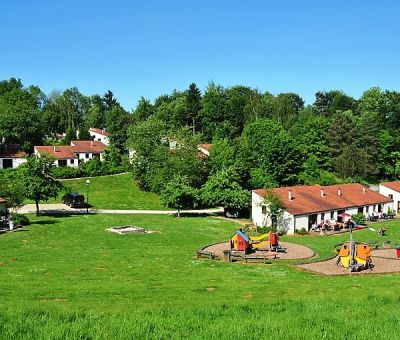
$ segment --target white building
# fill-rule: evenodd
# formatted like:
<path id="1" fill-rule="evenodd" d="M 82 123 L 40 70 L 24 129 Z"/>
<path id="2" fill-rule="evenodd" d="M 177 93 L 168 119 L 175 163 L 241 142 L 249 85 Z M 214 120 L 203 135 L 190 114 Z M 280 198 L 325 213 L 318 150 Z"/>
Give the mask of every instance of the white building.
<path id="1" fill-rule="evenodd" d="M 379 186 L 379 193 L 391 199 L 393 199 L 393 208 L 395 213 L 400 213 L 400 181 L 395 181 L 391 182 L 381 183 Z"/>
<path id="2" fill-rule="evenodd" d="M 0 148 L 0 169 L 15 168 L 16 168 L 23 163 L 26 162 L 26 153 L 22 150 L 18 144 L 12 144 L 10 145 L 2 145 Z"/>
<path id="3" fill-rule="evenodd" d="M 285 187 L 272 189 L 274 193 L 279 196 L 285 208 L 285 211 L 278 221 L 278 225 L 290 234 L 303 228 L 310 230 L 311 226 L 325 220 L 334 220 L 338 222 L 343 222 L 343 218 L 337 215 L 345 213 L 350 215 L 361 213 L 367 216 L 373 212 L 382 212 L 387 213 L 389 208 L 393 209 L 393 200 L 389 197 L 385 196 L 356 183 L 351 184 L 346 184 L 327 186 L 324 187 L 319 185 Z M 267 193 L 265 189 L 258 189 L 252 191 L 252 219 L 254 224 L 258 226 L 268 226 L 272 224 L 268 213 L 268 203 L 264 198 Z"/>
<path id="4" fill-rule="evenodd" d="M 34 146 L 34 153 L 39 156 L 44 153 L 45 153 L 55 158 L 55 165 L 59 167 L 63 167 L 67 166 L 72 167 L 78 167 L 82 162 L 86 162 L 92 159 L 98 159 L 102 162 L 104 157 L 104 152 L 106 145 L 101 142 L 95 141 L 72 141 L 71 145 L 65 146 Z"/>
<path id="5" fill-rule="evenodd" d="M 111 135 L 112 134 L 103 129 L 94 128 L 90 128 L 89 131 L 90 136 L 92 137 L 94 141 L 96 141 L 101 142 L 107 146 L 109 145 L 110 141 L 109 139 Z"/>

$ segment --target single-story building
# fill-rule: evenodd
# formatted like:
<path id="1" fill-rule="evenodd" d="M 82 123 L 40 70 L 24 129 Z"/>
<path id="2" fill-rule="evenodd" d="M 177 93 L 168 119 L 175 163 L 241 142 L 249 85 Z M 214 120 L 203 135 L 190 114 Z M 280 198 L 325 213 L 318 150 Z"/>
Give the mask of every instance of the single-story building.
<path id="1" fill-rule="evenodd" d="M 109 139 L 111 135 L 112 134 L 108 132 L 104 129 L 94 128 L 90 128 L 89 131 L 90 136 L 92 137 L 94 141 L 96 141 L 101 142 L 107 146 L 108 146 L 110 142 Z"/>
<path id="2" fill-rule="evenodd" d="M 358 183 L 347 184 L 324 186 L 317 185 L 284 187 L 272 189 L 275 194 L 279 196 L 284 206 L 284 213 L 279 217 L 278 226 L 291 235 L 297 230 L 304 228 L 309 231 L 311 226 L 325 220 L 334 220 L 338 222 L 343 222 L 343 218 L 338 215 L 346 213 L 351 215 L 360 213 L 367 216 L 375 212 L 387 213 L 389 208 L 393 210 L 393 201 L 391 198 L 378 193 Z M 258 189 L 252 191 L 252 220 L 255 225 L 260 226 L 267 226 L 271 225 L 271 219 L 268 212 L 268 203 L 265 198 L 267 192 L 266 189 Z"/>
<path id="3" fill-rule="evenodd" d="M 392 181 L 394 182 L 389 182 L 381 183 L 379 186 L 379 193 L 393 200 L 393 208 L 395 213 L 400 213 L 400 181 Z"/>
<path id="4" fill-rule="evenodd" d="M 106 145 L 101 142 L 95 141 L 72 141 L 71 145 L 65 146 L 34 146 L 34 153 L 39 156 L 44 153 L 48 154 L 56 159 L 55 164 L 56 166 L 61 167 L 69 166 L 70 167 L 78 167 L 80 163 L 88 161 L 92 159 L 98 159 L 101 161 L 103 160 L 103 156 Z"/>
<path id="5" fill-rule="evenodd" d="M 20 145 L 16 144 L 11 144 L 7 145 L 1 145 L 0 148 L 0 169 L 15 168 L 16 168 L 23 163 L 26 162 L 26 156 L 27 156 L 26 152 L 21 149 Z"/>

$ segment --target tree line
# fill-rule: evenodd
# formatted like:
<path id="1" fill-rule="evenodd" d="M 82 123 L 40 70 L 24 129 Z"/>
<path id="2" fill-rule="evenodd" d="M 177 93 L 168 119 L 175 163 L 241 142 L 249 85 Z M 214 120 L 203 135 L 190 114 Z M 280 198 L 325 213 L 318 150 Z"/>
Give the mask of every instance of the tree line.
<path id="1" fill-rule="evenodd" d="M 84 140 L 89 127 L 105 128 L 112 133 L 111 146 L 114 161 L 118 163 L 129 149 L 133 150 L 132 171 L 143 189 L 165 194 L 166 201 L 178 193 L 175 204 L 187 205 L 216 204 L 223 199 L 228 207 L 242 205 L 243 190 L 259 187 L 272 187 L 286 185 L 319 183 L 324 185 L 345 182 L 374 182 L 398 178 L 400 171 L 400 92 L 385 90 L 376 87 L 368 89 L 357 99 L 337 90 L 316 92 L 314 104 L 305 105 L 304 100 L 296 93 L 273 94 L 244 86 L 223 87 L 210 82 L 203 93 L 193 82 L 186 90 L 161 95 L 152 101 L 142 97 L 133 111 L 125 110 L 110 91 L 103 95 L 84 96 L 75 88 L 46 95 L 36 86 L 24 87 L 20 80 L 11 79 L 0 82 L 0 139 L 10 143 L 19 143 L 28 149 L 34 144 L 55 142 L 57 133 L 67 132 L 66 142 L 77 135 Z M 210 158 L 200 156 L 197 149 L 198 143 L 213 143 Z"/>

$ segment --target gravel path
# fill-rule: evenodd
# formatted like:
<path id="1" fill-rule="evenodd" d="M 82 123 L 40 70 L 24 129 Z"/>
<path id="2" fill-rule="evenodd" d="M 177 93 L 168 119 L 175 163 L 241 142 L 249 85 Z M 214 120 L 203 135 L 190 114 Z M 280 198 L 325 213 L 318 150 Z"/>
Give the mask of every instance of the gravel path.
<path id="1" fill-rule="evenodd" d="M 304 259 L 313 257 L 315 255 L 313 251 L 309 248 L 302 245 L 292 243 L 284 242 L 278 242 L 282 247 L 287 249 L 287 253 L 279 253 L 277 259 Z M 204 251 L 208 251 L 213 253 L 218 256 L 222 257 L 223 250 L 230 250 L 229 242 L 224 242 L 209 246 L 203 249 Z M 253 254 L 258 255 L 267 254 L 268 252 L 267 250 L 263 251 L 257 251 Z"/>
<path id="2" fill-rule="evenodd" d="M 391 273 L 400 272 L 400 260 L 396 256 L 396 249 L 383 249 L 381 250 L 373 250 L 372 255 L 372 264 L 375 266 L 370 270 L 364 270 L 359 272 L 355 272 L 351 273 L 352 275 L 371 274 L 384 274 Z M 336 265 L 337 257 L 329 260 L 307 264 L 297 265 L 297 267 L 307 270 L 326 275 L 344 275 L 349 274 L 348 269 Z"/>

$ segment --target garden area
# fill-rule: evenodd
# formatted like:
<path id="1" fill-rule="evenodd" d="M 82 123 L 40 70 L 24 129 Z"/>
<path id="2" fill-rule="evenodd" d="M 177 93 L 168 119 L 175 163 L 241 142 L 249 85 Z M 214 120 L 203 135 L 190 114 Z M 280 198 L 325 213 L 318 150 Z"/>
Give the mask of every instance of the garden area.
<path id="1" fill-rule="evenodd" d="M 195 258 L 196 250 L 206 245 L 227 240 L 238 227 L 230 221 L 208 217 L 177 218 L 170 216 L 140 215 L 102 215 L 59 217 L 30 215 L 31 224 L 15 232 L 0 235 L 0 309 L 0 333 L 3 338 L 183 338 L 258 338 L 272 337 L 276 339 L 299 338 L 338 338 L 369 337 L 396 338 L 399 330 L 399 318 L 393 311 L 398 308 L 400 285 L 399 275 L 325 276 L 298 269 L 292 265 L 300 262 L 295 260 L 280 261 L 265 265 L 255 264 L 227 263 Z M 283 236 L 282 241 L 307 245 L 320 257 L 302 261 L 317 261 L 334 256 L 335 245 L 347 239 L 347 234 L 328 236 Z M 384 224 L 388 236 L 382 237 L 370 230 L 356 231 L 353 236 L 357 241 L 376 242 L 390 241 L 393 247 L 400 239 L 400 222 L 394 220 L 372 226 L 377 229 Z M 152 233 L 120 235 L 106 231 L 109 227 L 127 225 L 143 227 Z"/>

